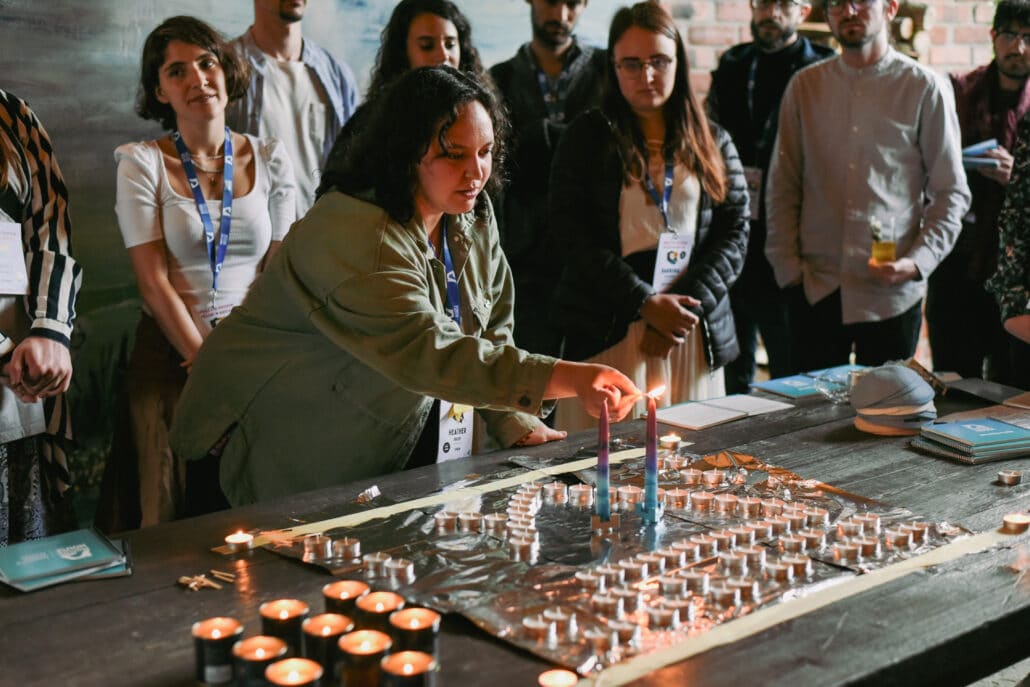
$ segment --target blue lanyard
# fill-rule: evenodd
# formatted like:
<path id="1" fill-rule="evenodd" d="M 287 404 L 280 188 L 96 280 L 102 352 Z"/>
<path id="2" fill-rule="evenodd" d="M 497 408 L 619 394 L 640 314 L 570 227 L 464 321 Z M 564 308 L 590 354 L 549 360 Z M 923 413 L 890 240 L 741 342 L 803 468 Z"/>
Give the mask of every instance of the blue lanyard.
<path id="1" fill-rule="evenodd" d="M 646 190 L 658 208 L 663 220 L 666 230 L 671 230 L 668 214 L 668 210 L 674 182 L 674 164 L 672 154 L 666 156 L 665 167 L 665 175 L 663 187 L 663 195 L 659 196 L 658 192 L 650 176 L 649 170 L 645 170 L 644 185 Z"/>
<path id="2" fill-rule="evenodd" d="M 461 325 L 461 314 L 460 309 L 461 299 L 454 267 L 447 239 L 447 215 L 441 218 L 441 240 L 446 279 L 447 301 L 446 306 L 451 317 L 460 329 Z"/>
<path id="3" fill-rule="evenodd" d="M 201 189 L 192 158 L 182 139 L 178 130 L 172 130 L 171 137 L 177 149 L 203 225 L 207 250 L 209 256 L 212 274 L 212 291 L 216 291 L 218 276 L 223 266 L 229 241 L 232 214 L 233 194 L 233 155 L 230 129 L 227 125 L 225 132 L 223 179 L 223 196 L 217 250 L 214 241 L 214 230 L 207 205 Z"/>

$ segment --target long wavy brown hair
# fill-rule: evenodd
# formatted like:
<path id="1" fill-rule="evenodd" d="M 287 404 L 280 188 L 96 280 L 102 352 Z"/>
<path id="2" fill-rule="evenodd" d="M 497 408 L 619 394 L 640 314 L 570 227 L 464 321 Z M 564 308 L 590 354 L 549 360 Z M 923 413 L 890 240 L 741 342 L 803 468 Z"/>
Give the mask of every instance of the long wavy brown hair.
<path id="1" fill-rule="evenodd" d="M 607 46 L 609 58 L 602 108 L 615 126 L 620 148 L 626 165 L 624 182 L 628 185 L 640 179 L 646 166 L 646 143 L 636 116 L 620 91 L 614 63 L 614 47 L 628 29 L 636 27 L 671 38 L 676 44 L 676 66 L 673 92 L 663 108 L 666 130 L 664 152 L 695 172 L 704 191 L 717 203 L 725 199 L 727 182 L 724 162 L 714 139 L 705 113 L 691 87 L 689 79 L 689 65 L 683 41 L 673 19 L 657 2 L 645 1 L 619 10 L 614 16 L 610 27 Z"/>

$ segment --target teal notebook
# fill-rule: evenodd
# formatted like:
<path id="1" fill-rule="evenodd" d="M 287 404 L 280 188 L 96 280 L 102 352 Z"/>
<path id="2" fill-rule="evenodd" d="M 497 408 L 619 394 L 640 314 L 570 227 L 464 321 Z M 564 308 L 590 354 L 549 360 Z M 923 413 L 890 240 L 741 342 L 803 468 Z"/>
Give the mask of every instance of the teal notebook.
<path id="1" fill-rule="evenodd" d="M 0 579 L 14 586 L 36 579 L 86 570 L 93 571 L 104 569 L 125 560 L 123 553 L 108 540 L 93 530 L 84 529 L 7 546 L 0 550 Z"/>
<path id="2" fill-rule="evenodd" d="M 1024 443 L 1030 447 L 1030 430 L 1008 423 L 990 418 L 982 418 L 953 422 L 948 422 L 923 426 L 922 433 L 930 438 L 947 443 L 955 444 L 972 451 L 1003 445 L 1013 447 Z"/>
<path id="3" fill-rule="evenodd" d="M 755 388 L 791 398 L 798 398 L 820 394 L 819 390 L 815 387 L 813 377 L 800 374 L 751 384 Z"/>

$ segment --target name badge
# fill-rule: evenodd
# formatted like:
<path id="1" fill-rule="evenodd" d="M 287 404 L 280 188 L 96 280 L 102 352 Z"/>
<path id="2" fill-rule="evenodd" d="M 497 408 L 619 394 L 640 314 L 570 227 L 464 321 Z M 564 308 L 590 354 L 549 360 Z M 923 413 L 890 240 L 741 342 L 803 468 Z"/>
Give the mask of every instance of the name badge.
<path id="1" fill-rule="evenodd" d="M 21 226 L 13 222 L 0 222 L 0 294 L 25 295 L 28 291 L 28 281 L 22 237 Z"/>
<path id="2" fill-rule="evenodd" d="M 749 196 L 750 220 L 757 220 L 759 217 L 759 212 L 763 183 L 763 174 L 762 170 L 758 168 L 745 166 L 743 169 Z"/>
<path id="3" fill-rule="evenodd" d="M 439 430 L 439 440 L 437 456 L 437 462 L 440 463 L 470 456 L 472 452 L 473 426 L 474 410 L 472 406 L 456 404 L 441 400 L 440 405 Z"/>
<path id="4" fill-rule="evenodd" d="M 228 315 L 232 309 L 238 303 L 216 296 L 203 305 L 198 304 L 195 309 L 195 316 L 198 326 L 202 335 L 206 337 L 219 321 Z"/>
<path id="5" fill-rule="evenodd" d="M 657 292 L 666 292 L 687 267 L 693 246 L 693 236 L 665 231 L 660 235 L 652 285 Z"/>

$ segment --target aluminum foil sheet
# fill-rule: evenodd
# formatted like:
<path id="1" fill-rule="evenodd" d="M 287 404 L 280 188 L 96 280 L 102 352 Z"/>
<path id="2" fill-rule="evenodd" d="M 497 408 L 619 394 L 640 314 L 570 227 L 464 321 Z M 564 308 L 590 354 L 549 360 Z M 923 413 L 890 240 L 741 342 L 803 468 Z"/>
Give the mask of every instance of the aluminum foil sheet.
<path id="1" fill-rule="evenodd" d="M 629 501 L 612 503 L 619 522 L 603 534 L 596 531 L 592 506 L 576 504 L 566 487 L 594 482 L 594 470 L 560 476 L 564 486 L 525 485 L 427 510 L 417 510 L 322 534 L 335 541 L 347 538 L 361 542 L 361 557 L 327 558 L 324 540 L 299 540 L 274 551 L 324 567 L 338 577 L 365 579 L 375 588 L 396 590 L 413 603 L 463 615 L 490 634 L 585 675 L 635 655 L 649 653 L 683 641 L 767 605 L 787 601 L 934 548 L 967 531 L 951 524 L 921 522 L 908 510 L 889 507 L 800 476 L 747 455 L 725 452 L 704 457 L 681 451 L 662 451 L 660 484 L 667 506 L 658 526 L 644 527 L 632 502 L 643 482 L 643 459 L 612 466 L 612 495 L 624 493 Z M 414 576 L 398 575 L 363 557 L 373 553 L 403 560 Z M 522 456 L 512 460 L 520 466 L 534 468 L 551 463 Z"/>

